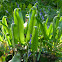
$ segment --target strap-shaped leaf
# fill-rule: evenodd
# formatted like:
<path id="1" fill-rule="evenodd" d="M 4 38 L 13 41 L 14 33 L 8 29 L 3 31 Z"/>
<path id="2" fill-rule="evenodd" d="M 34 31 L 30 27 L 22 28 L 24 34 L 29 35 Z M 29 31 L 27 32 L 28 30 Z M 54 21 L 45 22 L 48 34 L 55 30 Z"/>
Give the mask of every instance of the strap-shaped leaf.
<path id="1" fill-rule="evenodd" d="M 10 37 L 6 35 L 11 33 L 8 32 L 10 32 L 10 28 L 9 30 L 6 19 L 8 17 L 4 16 L 3 15 L 2 22 L 1 21 L 2 28 L 3 36 L 5 36 L 9 44 L 10 45 L 11 45 L 10 38 Z"/>
<path id="2" fill-rule="evenodd" d="M 47 16 L 46 22 L 44 24 L 45 30 L 47 31 L 45 31 L 48 37 L 48 31 L 47 26 L 48 18 Z"/>
<path id="3" fill-rule="evenodd" d="M 38 31 L 37 26 L 34 26 L 34 29 L 32 35 L 32 39 L 31 44 L 32 42 L 31 47 L 33 52 L 37 51 L 38 43 Z"/>
<path id="4" fill-rule="evenodd" d="M 57 28 L 59 24 L 59 17 L 57 16 L 55 16 L 53 20 L 53 42 L 56 42 L 56 37 L 55 39 L 57 32 Z"/>
<path id="5" fill-rule="evenodd" d="M 44 35 L 44 39 L 47 40 L 48 40 L 48 37 L 46 33 L 45 27 L 42 23 L 41 21 L 40 26 L 41 30 L 43 35 Z"/>
<path id="6" fill-rule="evenodd" d="M 1 22 L 0 23 L 1 26 L 2 24 L 3 28 L 4 26 L 7 31 L 8 32 L 9 32 L 9 28 L 4 24 Z"/>
<path id="7" fill-rule="evenodd" d="M 18 43 L 18 41 L 23 44 L 25 43 L 24 38 L 24 28 L 23 24 L 24 24 L 22 15 L 21 10 L 20 8 L 16 8 L 14 11 L 14 22 L 16 27 L 15 28 L 16 33 L 15 31 L 16 38 L 15 36 L 15 38 L 17 41 Z"/>
<path id="8" fill-rule="evenodd" d="M 32 14 L 29 25 L 26 38 L 26 41 L 29 41 L 30 39 L 30 34 L 32 34 L 33 28 L 34 25 L 35 27 L 36 20 L 35 16 L 36 12 L 36 7 L 35 6 L 31 9 L 33 9 L 32 12 Z"/>
<path id="9" fill-rule="evenodd" d="M 40 26 L 40 28 L 45 40 L 48 40 L 47 31 L 46 33 L 45 25 L 41 22 L 41 18 L 39 18 L 39 13 L 36 18 L 37 20 L 38 26 Z M 46 24 L 48 20 L 49 19 L 47 19 Z"/>
<path id="10" fill-rule="evenodd" d="M 52 37 L 53 29 L 53 25 L 51 23 L 48 29 L 48 33 L 49 39 Z"/>
<path id="11" fill-rule="evenodd" d="M 62 35 L 62 17 L 60 17 L 59 26 L 57 28 L 57 35 L 58 43 L 59 43 L 61 35 Z"/>
<path id="12" fill-rule="evenodd" d="M 2 22 L 2 23 L 8 27 L 6 19 L 8 17 L 4 16 L 3 15 Z M 5 35 L 7 32 L 9 31 L 7 31 L 5 26 L 2 26 L 2 31 Z"/>
<path id="13" fill-rule="evenodd" d="M 15 24 L 12 23 L 11 25 L 12 37 L 12 45 L 15 50 L 15 44 L 17 44 L 15 38 L 15 34 L 14 27 L 15 29 Z"/>

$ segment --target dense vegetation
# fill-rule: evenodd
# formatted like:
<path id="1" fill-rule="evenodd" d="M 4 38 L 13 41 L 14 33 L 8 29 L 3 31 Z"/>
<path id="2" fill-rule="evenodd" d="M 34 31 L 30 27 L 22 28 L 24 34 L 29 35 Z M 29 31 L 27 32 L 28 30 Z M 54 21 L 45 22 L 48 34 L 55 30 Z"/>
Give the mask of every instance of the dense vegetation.
<path id="1" fill-rule="evenodd" d="M 46 62 L 58 62 L 62 61 L 62 10 L 61 12 L 62 8 L 62 0 L 46 0 L 48 1 L 44 0 L 11 0 L 13 1 L 9 0 L 0 0 L 0 61 L 3 62 L 9 62 L 7 61 L 12 62 L 43 62 L 41 61 Z"/>

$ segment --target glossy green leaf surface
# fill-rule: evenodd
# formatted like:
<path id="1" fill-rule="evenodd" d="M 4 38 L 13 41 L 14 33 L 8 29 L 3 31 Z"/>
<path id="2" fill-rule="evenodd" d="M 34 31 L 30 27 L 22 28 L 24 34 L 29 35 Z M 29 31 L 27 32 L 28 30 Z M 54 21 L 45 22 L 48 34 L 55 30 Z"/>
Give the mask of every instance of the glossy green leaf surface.
<path id="1" fill-rule="evenodd" d="M 15 38 L 17 41 L 18 43 L 18 41 L 23 44 L 25 43 L 24 38 L 24 28 L 23 23 L 24 25 L 23 19 L 22 12 L 21 14 L 21 9 L 17 8 L 19 9 L 16 8 L 14 11 L 14 17 L 15 29 L 16 33 L 15 31 L 16 35 L 15 33 Z M 17 36 L 17 37 L 16 38 L 16 36 Z"/>

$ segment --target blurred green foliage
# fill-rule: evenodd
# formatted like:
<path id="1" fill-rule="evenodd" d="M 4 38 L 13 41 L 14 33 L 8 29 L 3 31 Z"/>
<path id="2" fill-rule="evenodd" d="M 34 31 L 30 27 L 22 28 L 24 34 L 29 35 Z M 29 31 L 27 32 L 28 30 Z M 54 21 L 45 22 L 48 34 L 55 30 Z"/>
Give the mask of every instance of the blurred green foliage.
<path id="1" fill-rule="evenodd" d="M 3 51 L 4 52 L 0 55 L 4 54 L 2 55 L 5 55 L 5 56 L 3 56 L 4 62 L 6 57 L 6 51 L 7 53 L 11 50 L 9 48 L 7 52 L 7 50 L 7 48 L 6 50 L 7 46 L 13 47 L 14 55 L 12 60 L 13 62 L 17 60 L 15 60 L 16 57 L 19 62 L 20 62 L 20 58 L 22 59 L 23 57 L 23 61 L 25 58 L 26 62 L 27 62 L 27 59 L 28 61 L 30 55 L 33 56 L 33 60 L 34 62 L 36 61 L 36 57 L 38 57 L 34 55 L 38 52 L 39 52 L 38 59 L 39 60 L 41 55 L 40 52 L 49 54 L 54 55 L 57 57 L 59 58 L 57 59 L 62 59 L 61 56 L 62 58 L 62 47 L 61 49 L 62 45 L 62 18 L 61 13 L 62 15 L 61 11 L 62 9 L 61 4 L 62 6 L 62 0 L 55 0 L 57 1 L 53 0 L 11 0 L 13 1 L 9 0 L 0 0 L 0 14 L 1 12 L 0 17 L 1 15 L 0 19 L 3 19 L 1 20 L 0 21 L 0 29 L 1 27 L 0 32 L 1 32 L 0 39 L 1 42 L 0 49 L 2 48 L 2 51 L 1 50 L 0 52 L 1 52 Z M 28 11 L 29 16 L 28 14 L 28 19 L 27 26 L 25 29 L 24 26 L 25 16 Z M 29 51 L 33 52 L 32 53 L 31 52 L 29 56 Z M 21 52 L 24 54 L 19 53 Z M 4 16 L 2 15 L 7 15 L 5 16 Z M 8 16 L 8 18 L 6 17 L 6 16 Z M 26 36 L 26 37 L 24 36 L 25 34 Z M 9 26 L 10 23 L 10 28 Z M 24 48 L 27 47 L 26 49 Z M 37 2 L 36 4 L 35 2 L 36 2 Z M 34 2 L 35 4 L 34 6 Z M 26 29 L 26 33 L 25 31 Z M 15 50 L 16 48 L 16 52 Z M 16 53 L 18 54 L 15 54 Z"/>
<path id="2" fill-rule="evenodd" d="M 49 14 L 53 16 L 52 14 L 50 14 L 50 13 L 53 13 L 54 14 L 54 10 L 59 9 L 61 8 L 62 5 L 62 0 L 0 0 L 0 19 L 2 19 L 3 16 L 5 15 L 8 16 L 9 21 L 10 20 L 9 23 L 12 23 L 10 22 L 13 19 L 13 11 L 16 8 L 20 7 L 22 9 L 22 11 L 24 10 L 25 11 L 29 10 L 34 5 L 35 2 L 38 2 L 40 4 L 40 10 L 42 8 L 43 9 L 44 8 L 46 11 L 49 11 L 50 13 Z M 48 6 L 49 9 L 45 9 L 46 6 Z M 49 9 L 50 9 L 52 12 L 49 11 Z M 53 8 L 54 8 L 54 9 Z M 51 9 L 52 9 L 52 10 Z"/>
<path id="3" fill-rule="evenodd" d="M 4 15 L 8 16 L 8 20 L 11 20 L 7 22 L 10 23 L 12 22 L 9 22 L 13 20 L 13 12 L 15 8 L 21 8 L 23 12 L 25 12 L 26 14 L 27 10 L 29 10 L 32 6 L 32 4 L 27 1 L 24 1 L 22 0 L 21 1 L 17 0 L 19 1 L 15 0 L 10 1 L 12 0 L 1 0 L 0 3 L 0 18 L 1 20 Z"/>

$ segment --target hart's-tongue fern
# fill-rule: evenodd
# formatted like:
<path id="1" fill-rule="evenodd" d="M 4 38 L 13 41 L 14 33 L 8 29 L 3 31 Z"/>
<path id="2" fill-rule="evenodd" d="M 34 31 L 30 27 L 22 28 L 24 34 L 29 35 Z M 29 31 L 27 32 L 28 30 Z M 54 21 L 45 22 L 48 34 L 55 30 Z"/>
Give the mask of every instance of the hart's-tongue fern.
<path id="1" fill-rule="evenodd" d="M 21 10 L 20 8 L 16 8 L 14 11 L 14 24 L 15 22 L 14 33 L 15 33 L 14 36 L 16 42 L 20 42 L 21 44 L 25 44 L 24 37 L 24 28 L 23 24 L 24 24 L 22 15 Z"/>
<path id="2" fill-rule="evenodd" d="M 6 19 L 8 17 L 4 16 L 3 15 L 2 21 L 1 25 L 2 23 L 2 29 L 3 37 L 8 41 L 9 45 L 11 45 L 10 38 L 10 37 L 6 35 L 9 34 L 10 29 L 9 31 Z"/>
<path id="3" fill-rule="evenodd" d="M 56 38 L 57 32 L 57 28 L 59 25 L 59 16 L 55 16 L 53 20 L 53 41 L 56 45 L 57 43 Z"/>
<path id="4" fill-rule="evenodd" d="M 2 19 L 2 23 L 8 27 L 6 19 L 8 17 L 4 16 Z M 5 35 L 7 32 L 7 31 L 3 25 L 2 27 L 2 31 Z"/>
<path id="5" fill-rule="evenodd" d="M 29 41 L 30 39 L 30 34 L 32 34 L 33 29 L 33 25 L 34 27 L 36 22 L 35 17 L 36 12 L 36 8 L 35 5 L 32 9 L 32 13 L 29 25 L 26 38 L 26 41 Z"/>
<path id="6" fill-rule="evenodd" d="M 32 41 L 31 46 L 33 52 L 37 51 L 38 43 L 38 31 L 37 26 L 34 26 L 34 29 L 32 35 L 32 40 L 31 43 Z"/>

